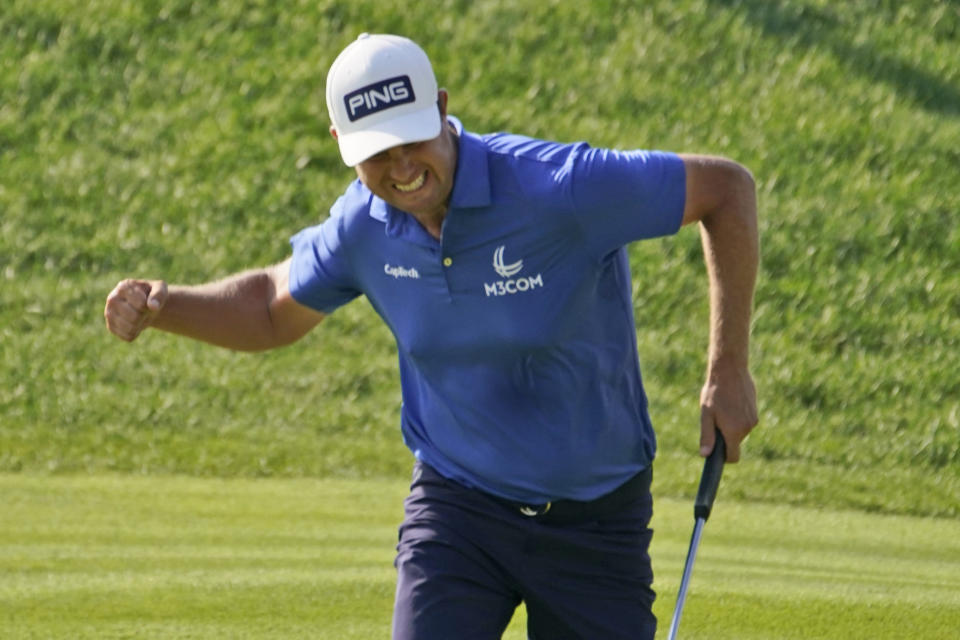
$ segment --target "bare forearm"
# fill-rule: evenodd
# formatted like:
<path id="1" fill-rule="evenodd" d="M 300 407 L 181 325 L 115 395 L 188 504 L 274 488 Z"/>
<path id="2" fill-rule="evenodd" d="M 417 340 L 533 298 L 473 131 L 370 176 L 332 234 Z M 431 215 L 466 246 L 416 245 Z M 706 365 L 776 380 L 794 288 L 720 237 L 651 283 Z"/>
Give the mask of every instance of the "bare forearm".
<path id="1" fill-rule="evenodd" d="M 122 340 L 132 343 L 147 326 L 236 350 L 254 351 L 287 345 L 297 340 L 322 321 L 324 314 L 300 304 L 292 296 L 289 286 L 289 259 L 274 266 L 244 272 L 216 282 L 195 286 L 169 286 L 162 280 L 126 279 L 119 282 L 107 297 L 104 316 L 108 330 Z"/>
<path id="2" fill-rule="evenodd" d="M 713 450 L 717 428 L 723 433 L 727 444 L 727 462 L 736 462 L 740 457 L 740 444 L 758 421 L 755 387 L 749 369 L 750 320 L 759 256 L 756 196 L 753 177 L 745 167 L 729 159 L 699 155 L 682 155 L 688 180 L 683 224 L 699 223 L 710 287 L 710 337 L 706 380 L 701 392 L 701 426 L 700 451 L 705 457 Z"/>
<path id="3" fill-rule="evenodd" d="M 170 285 L 168 299 L 162 309 L 150 322 L 151 327 L 235 350 L 254 351 L 277 346 L 270 311 L 270 302 L 275 296 L 275 284 L 270 271 L 273 267 L 244 272 L 216 282 L 194 286 Z"/>
<path id="4" fill-rule="evenodd" d="M 711 369 L 723 364 L 746 369 L 749 357 L 750 322 L 759 258 L 759 247 L 755 191 L 752 179 L 746 174 L 740 179 L 723 205 L 701 220 L 701 238 L 710 281 L 710 344 L 708 362 Z"/>

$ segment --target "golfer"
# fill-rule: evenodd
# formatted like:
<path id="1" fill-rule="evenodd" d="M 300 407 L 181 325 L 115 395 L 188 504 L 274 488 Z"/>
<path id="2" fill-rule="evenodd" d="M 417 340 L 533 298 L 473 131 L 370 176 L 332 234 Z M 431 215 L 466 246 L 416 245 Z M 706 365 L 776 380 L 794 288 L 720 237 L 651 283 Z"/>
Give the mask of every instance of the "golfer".
<path id="1" fill-rule="evenodd" d="M 530 639 L 653 639 L 655 628 L 650 558 L 651 476 L 656 445 L 639 368 L 633 308 L 644 305 L 644 282 L 632 283 L 625 246 L 632 242 L 676 233 L 682 226 L 699 223 L 710 287 L 710 339 L 701 405 L 700 453 L 709 454 L 718 427 L 728 443 L 727 461 L 738 461 L 741 443 L 757 421 L 755 392 L 748 366 L 749 324 L 758 257 L 755 186 L 748 170 L 723 158 L 645 151 L 616 151 L 505 134 L 475 135 L 448 113 L 448 93 L 439 89 L 428 57 L 417 44 L 401 36 L 363 34 L 336 58 L 327 76 L 326 101 L 339 153 L 360 178 L 349 185 L 323 222 L 293 235 L 291 256 L 281 263 L 198 286 L 168 286 L 163 280 L 125 279 L 108 295 L 104 314 L 109 331 L 130 342 L 148 326 L 238 350 L 262 350 L 295 342 L 342 305 L 364 294 L 396 337 L 402 391 L 401 432 L 414 457 L 413 480 L 398 538 L 394 640 L 491 640 L 501 637 L 519 603 L 526 603 Z"/>

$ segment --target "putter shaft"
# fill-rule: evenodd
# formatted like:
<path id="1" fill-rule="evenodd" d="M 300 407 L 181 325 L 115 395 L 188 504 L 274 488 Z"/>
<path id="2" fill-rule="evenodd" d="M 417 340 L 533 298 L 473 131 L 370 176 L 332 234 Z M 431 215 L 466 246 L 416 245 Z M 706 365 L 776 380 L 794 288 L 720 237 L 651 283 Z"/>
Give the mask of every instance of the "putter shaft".
<path id="1" fill-rule="evenodd" d="M 668 640 L 675 640 L 682 614 L 697 551 L 705 522 L 705 518 L 697 518 L 686 560 L 681 582 L 668 636 Z"/>
<path id="2" fill-rule="evenodd" d="M 726 443 L 721 432 L 717 428 L 715 445 L 712 451 L 705 461 L 703 471 L 694 506 L 695 525 L 688 552 L 675 608 L 667 640 L 675 640 L 683 610 L 692 572 L 704 525 L 710 515 L 722 474 L 726 456 Z"/>

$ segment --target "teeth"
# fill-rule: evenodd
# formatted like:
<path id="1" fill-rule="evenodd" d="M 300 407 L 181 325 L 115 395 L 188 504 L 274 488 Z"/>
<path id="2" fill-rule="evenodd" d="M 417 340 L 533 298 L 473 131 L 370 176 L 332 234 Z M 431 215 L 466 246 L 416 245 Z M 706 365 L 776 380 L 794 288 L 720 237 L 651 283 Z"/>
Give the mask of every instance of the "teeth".
<path id="1" fill-rule="evenodd" d="M 420 188 L 425 182 L 426 172 L 423 172 L 418 178 L 411 182 L 407 184 L 403 185 L 395 183 L 393 186 L 398 190 L 402 192 L 411 192 L 416 190 Z"/>

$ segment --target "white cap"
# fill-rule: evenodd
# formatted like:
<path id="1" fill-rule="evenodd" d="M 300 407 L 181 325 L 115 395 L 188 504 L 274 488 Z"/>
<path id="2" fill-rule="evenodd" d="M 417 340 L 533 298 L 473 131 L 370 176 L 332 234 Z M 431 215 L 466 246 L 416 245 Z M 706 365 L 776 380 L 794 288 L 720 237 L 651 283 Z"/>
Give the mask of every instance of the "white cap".
<path id="1" fill-rule="evenodd" d="M 438 105 L 438 87 L 430 62 L 425 52 L 414 42 L 404 37 L 392 35 L 372 35 L 364 33 L 342 51 L 332 64 L 327 76 L 326 99 L 330 120 L 336 130 L 341 156 L 347 166 L 353 166 L 378 153 L 394 146 L 436 138 L 442 130 Z"/>

